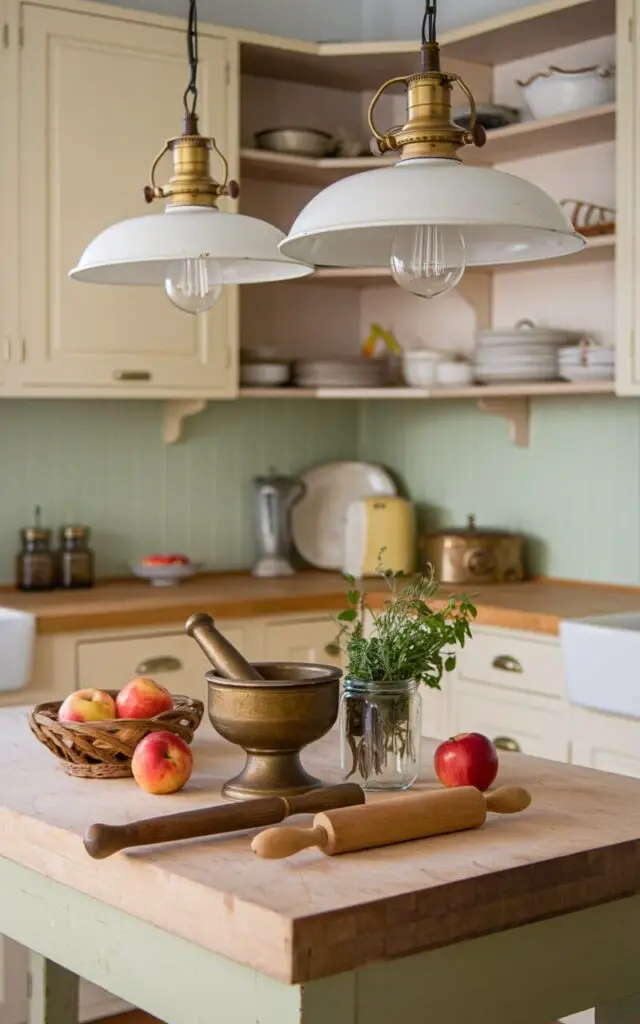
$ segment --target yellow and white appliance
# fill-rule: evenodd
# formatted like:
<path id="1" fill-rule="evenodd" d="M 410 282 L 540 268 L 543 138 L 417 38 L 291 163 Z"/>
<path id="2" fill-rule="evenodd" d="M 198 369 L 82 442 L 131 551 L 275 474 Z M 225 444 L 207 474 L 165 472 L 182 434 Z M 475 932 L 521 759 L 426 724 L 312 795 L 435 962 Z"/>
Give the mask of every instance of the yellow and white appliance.
<path id="1" fill-rule="evenodd" d="M 411 572 L 415 570 L 416 558 L 416 527 L 414 505 L 409 501 L 398 496 L 391 497 L 375 496 L 349 503 L 346 516 L 343 569 L 346 574 L 359 578 L 376 575 L 382 548 L 382 568 L 394 571 Z"/>

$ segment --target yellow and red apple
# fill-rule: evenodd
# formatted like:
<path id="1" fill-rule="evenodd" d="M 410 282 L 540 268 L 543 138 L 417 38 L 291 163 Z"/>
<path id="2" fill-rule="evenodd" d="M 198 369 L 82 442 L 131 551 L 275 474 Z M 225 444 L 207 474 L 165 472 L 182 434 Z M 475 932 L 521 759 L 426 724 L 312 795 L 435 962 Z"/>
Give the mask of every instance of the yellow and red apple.
<path id="1" fill-rule="evenodd" d="M 64 722 L 88 722 L 112 719 L 116 718 L 116 704 L 110 694 L 98 689 L 82 689 L 72 692 L 62 703 L 58 712 L 58 720 Z"/>
<path id="2" fill-rule="evenodd" d="M 169 731 L 158 731 L 147 734 L 137 745 L 134 751 L 131 767 L 134 778 L 139 787 L 151 794 L 169 794 L 177 791 L 183 787 L 190 777 L 193 766 L 193 757 L 190 747 L 182 738 Z"/>
<path id="3" fill-rule="evenodd" d="M 169 691 L 149 677 L 139 677 L 132 680 L 123 687 L 116 696 L 115 705 L 118 718 L 139 719 L 151 718 L 158 714 L 172 710 L 174 706 L 173 699 Z"/>

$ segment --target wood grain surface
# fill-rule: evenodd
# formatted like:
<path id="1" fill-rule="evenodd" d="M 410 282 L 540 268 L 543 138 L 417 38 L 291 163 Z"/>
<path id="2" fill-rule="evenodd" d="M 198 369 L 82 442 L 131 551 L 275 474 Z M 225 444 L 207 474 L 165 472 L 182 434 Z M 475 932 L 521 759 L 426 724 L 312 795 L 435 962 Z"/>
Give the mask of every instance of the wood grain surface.
<path id="1" fill-rule="evenodd" d="M 208 725 L 200 728 L 194 744 L 195 771 L 185 791 L 170 797 L 154 797 L 140 791 L 133 780 L 82 780 L 70 778 L 28 732 L 25 709 L 0 710 L 0 855 L 171 933 L 279 980 L 301 983 L 604 903 L 640 892 L 640 781 L 512 754 L 502 754 L 498 785 L 523 785 L 532 792 L 532 807 L 507 819 L 490 816 L 482 828 L 328 859 L 318 850 L 305 850 L 290 861 L 266 861 L 253 856 L 246 833 L 120 853 L 98 864 L 85 853 L 81 835 L 96 820 L 113 824 L 210 805 L 219 799 L 221 783 L 240 768 L 243 754 L 216 738 Z M 338 742 L 334 732 L 302 756 L 306 767 L 330 782 L 337 781 Z M 431 764 L 432 743 L 425 741 L 424 769 L 419 787 L 437 788 Z"/>
<path id="2" fill-rule="evenodd" d="M 345 584 L 338 574 L 306 570 L 286 579 L 257 579 L 246 573 L 202 576 L 172 588 L 153 588 L 141 580 L 101 583 L 90 591 L 24 594 L 11 590 L 0 591 L 0 605 L 32 612 L 37 618 L 37 629 L 40 634 L 181 623 L 194 611 L 204 611 L 220 619 L 236 619 L 283 614 L 335 612 L 344 607 Z M 640 610 L 640 589 L 555 581 L 530 582 L 488 586 L 476 591 L 466 588 L 475 595 L 479 611 L 478 624 L 553 634 L 558 634 L 560 619 L 613 612 Z M 366 590 L 371 593 L 371 605 L 379 608 L 387 591 L 383 582 L 374 579 L 366 581 Z M 443 596 L 454 588 L 442 587 Z"/>

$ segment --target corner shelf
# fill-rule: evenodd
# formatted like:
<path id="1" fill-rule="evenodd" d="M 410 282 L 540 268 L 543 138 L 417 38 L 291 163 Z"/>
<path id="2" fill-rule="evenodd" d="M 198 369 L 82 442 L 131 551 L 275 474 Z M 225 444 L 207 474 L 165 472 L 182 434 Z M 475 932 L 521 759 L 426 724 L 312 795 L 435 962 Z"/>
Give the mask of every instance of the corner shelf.
<path id="1" fill-rule="evenodd" d="M 561 397 L 595 395 L 615 395 L 614 381 L 600 381 L 577 384 L 558 381 L 545 383 L 527 383 L 506 385 L 477 385 L 460 389 L 448 388 L 408 388 L 403 386 L 364 389 L 358 388 L 241 388 L 239 394 L 241 399 L 291 399 L 310 398 L 318 400 L 446 400 L 469 399 L 475 400 L 479 410 L 488 414 L 501 416 L 507 421 L 511 442 L 518 447 L 528 448 L 530 439 L 530 400 L 535 397 Z"/>
<path id="2" fill-rule="evenodd" d="M 615 136 L 616 112 L 615 102 L 581 110 L 550 118 L 520 122 L 487 133 L 487 144 L 482 148 L 469 147 L 465 152 L 465 162 L 474 165 L 488 166 L 512 160 L 519 160 L 613 140 Z M 322 187 L 353 174 L 385 166 L 393 166 L 397 161 L 395 157 L 313 158 L 271 152 L 266 150 L 243 148 L 241 152 L 241 173 L 247 178 Z"/>

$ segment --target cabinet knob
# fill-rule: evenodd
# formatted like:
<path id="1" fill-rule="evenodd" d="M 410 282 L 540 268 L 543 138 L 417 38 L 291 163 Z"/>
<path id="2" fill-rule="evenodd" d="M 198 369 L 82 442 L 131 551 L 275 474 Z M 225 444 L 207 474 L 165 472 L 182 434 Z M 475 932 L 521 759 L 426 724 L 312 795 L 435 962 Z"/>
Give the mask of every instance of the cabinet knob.
<path id="1" fill-rule="evenodd" d="M 520 662 L 511 656 L 507 655 L 499 655 L 494 658 L 492 662 L 492 666 L 494 669 L 514 673 L 523 673 L 523 668 Z"/>
<path id="2" fill-rule="evenodd" d="M 493 741 L 495 747 L 499 750 L 507 752 L 521 752 L 521 748 L 518 742 L 514 739 L 509 737 L 502 736 L 500 737 L 496 737 Z"/>
<path id="3" fill-rule="evenodd" d="M 146 659 L 140 662 L 135 670 L 136 676 L 147 676 L 157 673 L 178 671 L 183 668 L 182 662 L 178 659 L 172 656 L 160 656 Z"/>

